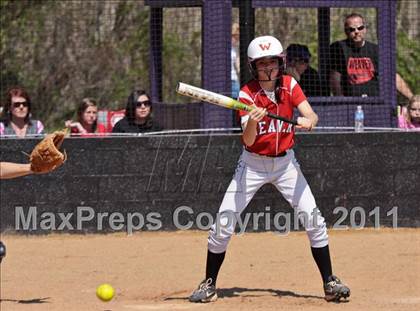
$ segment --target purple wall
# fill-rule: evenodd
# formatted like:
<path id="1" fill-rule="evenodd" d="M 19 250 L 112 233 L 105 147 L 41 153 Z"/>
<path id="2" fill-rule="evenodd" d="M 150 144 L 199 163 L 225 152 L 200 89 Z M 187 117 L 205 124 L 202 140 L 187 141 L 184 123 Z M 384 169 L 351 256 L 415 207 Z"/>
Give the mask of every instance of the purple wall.
<path id="1" fill-rule="evenodd" d="M 347 7 L 351 8 L 366 7 L 377 7 L 378 23 L 378 31 L 380 88 L 381 92 L 379 97 L 363 98 L 339 97 L 320 97 L 310 98 L 310 102 L 320 116 L 320 126 L 353 126 L 353 116 L 356 105 L 362 104 L 364 108 L 366 126 L 383 127 L 390 127 L 395 125 L 395 118 L 393 112 L 396 105 L 396 90 L 395 79 L 396 65 L 395 32 L 395 21 L 396 1 L 384 0 L 361 1 L 335 0 L 303 0 L 297 1 L 287 0 L 283 1 L 273 0 L 252 0 L 252 8 L 273 7 L 288 7 L 311 8 L 318 7 L 319 30 L 320 73 L 326 78 L 325 50 L 329 44 L 329 7 Z M 224 0 L 170 0 L 150 0 L 145 3 L 151 6 L 151 23 L 155 23 L 153 28 L 162 23 L 162 13 L 160 8 L 165 7 L 188 6 L 201 6 L 203 11 L 202 30 L 203 53 L 202 74 L 202 87 L 209 90 L 224 94 L 229 96 L 231 90 L 230 75 L 230 54 L 231 42 L 230 35 L 232 4 L 238 5 L 238 1 Z M 161 59 L 162 37 L 161 28 L 151 30 L 151 68 L 150 72 L 152 98 L 156 101 L 160 101 L 162 97 Z M 200 127 L 204 128 L 223 127 L 231 127 L 233 123 L 232 112 L 209 104 L 203 104 L 200 116 Z"/>

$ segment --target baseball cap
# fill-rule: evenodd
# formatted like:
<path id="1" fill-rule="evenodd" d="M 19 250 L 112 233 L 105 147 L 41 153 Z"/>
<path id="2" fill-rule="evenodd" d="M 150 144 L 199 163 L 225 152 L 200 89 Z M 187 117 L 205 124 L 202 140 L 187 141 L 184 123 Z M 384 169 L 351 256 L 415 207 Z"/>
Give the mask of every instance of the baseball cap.
<path id="1" fill-rule="evenodd" d="M 287 61 L 288 60 L 299 59 L 308 60 L 311 58 L 311 54 L 307 46 L 305 45 L 295 44 L 291 44 L 287 47 L 286 52 Z"/>

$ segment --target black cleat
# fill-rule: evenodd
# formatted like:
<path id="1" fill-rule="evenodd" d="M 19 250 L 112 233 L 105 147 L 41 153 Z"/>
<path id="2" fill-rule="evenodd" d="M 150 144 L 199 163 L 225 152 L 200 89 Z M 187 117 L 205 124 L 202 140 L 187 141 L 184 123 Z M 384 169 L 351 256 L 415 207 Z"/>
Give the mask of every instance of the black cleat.
<path id="1" fill-rule="evenodd" d="M 328 301 L 332 301 L 339 302 L 342 298 L 346 300 L 350 295 L 350 291 L 349 287 L 343 284 L 336 276 L 333 275 L 328 278 L 328 282 L 324 285 L 325 299 Z"/>
<path id="2" fill-rule="evenodd" d="M 216 301 L 218 297 L 217 296 L 216 289 L 214 285 L 210 285 L 212 284 L 212 279 L 210 278 L 202 281 L 199 285 L 197 289 L 190 295 L 189 300 L 191 302 L 201 302 L 203 303 L 212 302 Z"/>

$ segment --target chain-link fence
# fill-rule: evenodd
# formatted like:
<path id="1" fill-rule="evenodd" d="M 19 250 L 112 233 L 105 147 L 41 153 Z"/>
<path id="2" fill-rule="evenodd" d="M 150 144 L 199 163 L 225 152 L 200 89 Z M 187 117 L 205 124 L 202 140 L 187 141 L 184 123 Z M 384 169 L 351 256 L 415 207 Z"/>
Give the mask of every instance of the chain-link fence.
<path id="1" fill-rule="evenodd" d="M 220 108 L 210 111 L 202 104 L 186 104 L 194 101 L 176 94 L 175 88 L 178 81 L 208 88 L 232 96 L 231 80 L 235 64 L 231 60 L 233 42 L 230 32 L 232 23 L 249 26 L 241 17 L 241 4 L 250 2 L 255 23 L 248 29 L 240 28 L 242 46 L 236 46 L 242 70 L 246 69 L 246 61 L 243 31 L 257 35 L 269 34 L 277 37 L 285 48 L 290 47 L 289 56 L 295 55 L 294 61 L 297 66 L 309 66 L 316 70 L 320 81 L 315 82 L 299 72 L 299 68 L 289 68 L 288 73 L 296 76 L 319 114 L 323 125 L 344 126 L 352 125 L 355 106 L 360 103 L 371 109 L 366 112 L 367 125 L 394 126 L 393 112 L 397 103 L 405 104 L 408 96 L 397 95 L 391 75 L 396 69 L 413 93 L 420 93 L 419 72 L 420 44 L 419 5 L 418 1 L 371 1 L 371 7 L 361 1 L 353 1 L 350 8 L 347 1 L 296 1 L 293 7 L 286 7 L 278 1 L 207 1 L 67 0 L 1 0 L 1 40 L 0 52 L 1 76 L 0 90 L 3 95 L 13 85 L 23 86 L 31 96 L 33 117 L 42 121 L 48 131 L 62 127 L 65 120 L 75 118 L 78 105 L 86 96 L 96 99 L 100 110 L 118 111 L 125 108 L 128 95 L 135 89 L 146 89 L 155 102 L 154 113 L 165 129 L 235 126 L 235 119 Z M 357 32 L 365 32 L 365 38 L 378 47 L 375 77 L 378 81 L 378 93 L 365 94 L 375 99 L 337 99 L 330 80 L 331 64 L 327 63 L 327 46 Z M 344 17 L 355 11 L 364 17 L 363 22 L 345 26 Z M 330 3 L 330 7 L 316 8 L 316 2 Z M 386 12 L 392 19 L 384 21 L 379 12 Z M 355 74 L 371 74 L 365 69 L 356 70 Z M 344 95 L 365 96 L 364 92 Z M 390 32 L 382 28 L 390 23 Z M 353 63 L 362 67 L 371 63 Z M 237 67 L 236 74 L 244 79 Z M 364 25 L 364 29 L 349 31 Z M 210 115 L 209 122 L 204 121 L 206 115 Z M 8 104 L 2 99 L 2 107 Z M 389 100 L 389 94 L 396 99 Z M 396 31 L 396 41 L 392 31 Z"/>

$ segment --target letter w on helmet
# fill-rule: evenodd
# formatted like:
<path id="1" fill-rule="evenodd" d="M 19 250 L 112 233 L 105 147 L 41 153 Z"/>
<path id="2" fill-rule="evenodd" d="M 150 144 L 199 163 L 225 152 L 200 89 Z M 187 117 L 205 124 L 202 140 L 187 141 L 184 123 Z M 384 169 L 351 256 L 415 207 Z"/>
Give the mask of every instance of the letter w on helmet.
<path id="1" fill-rule="evenodd" d="M 260 47 L 262 51 L 269 50 L 271 45 L 271 43 L 267 43 L 269 44 L 264 45 L 266 44 L 259 44 Z"/>

